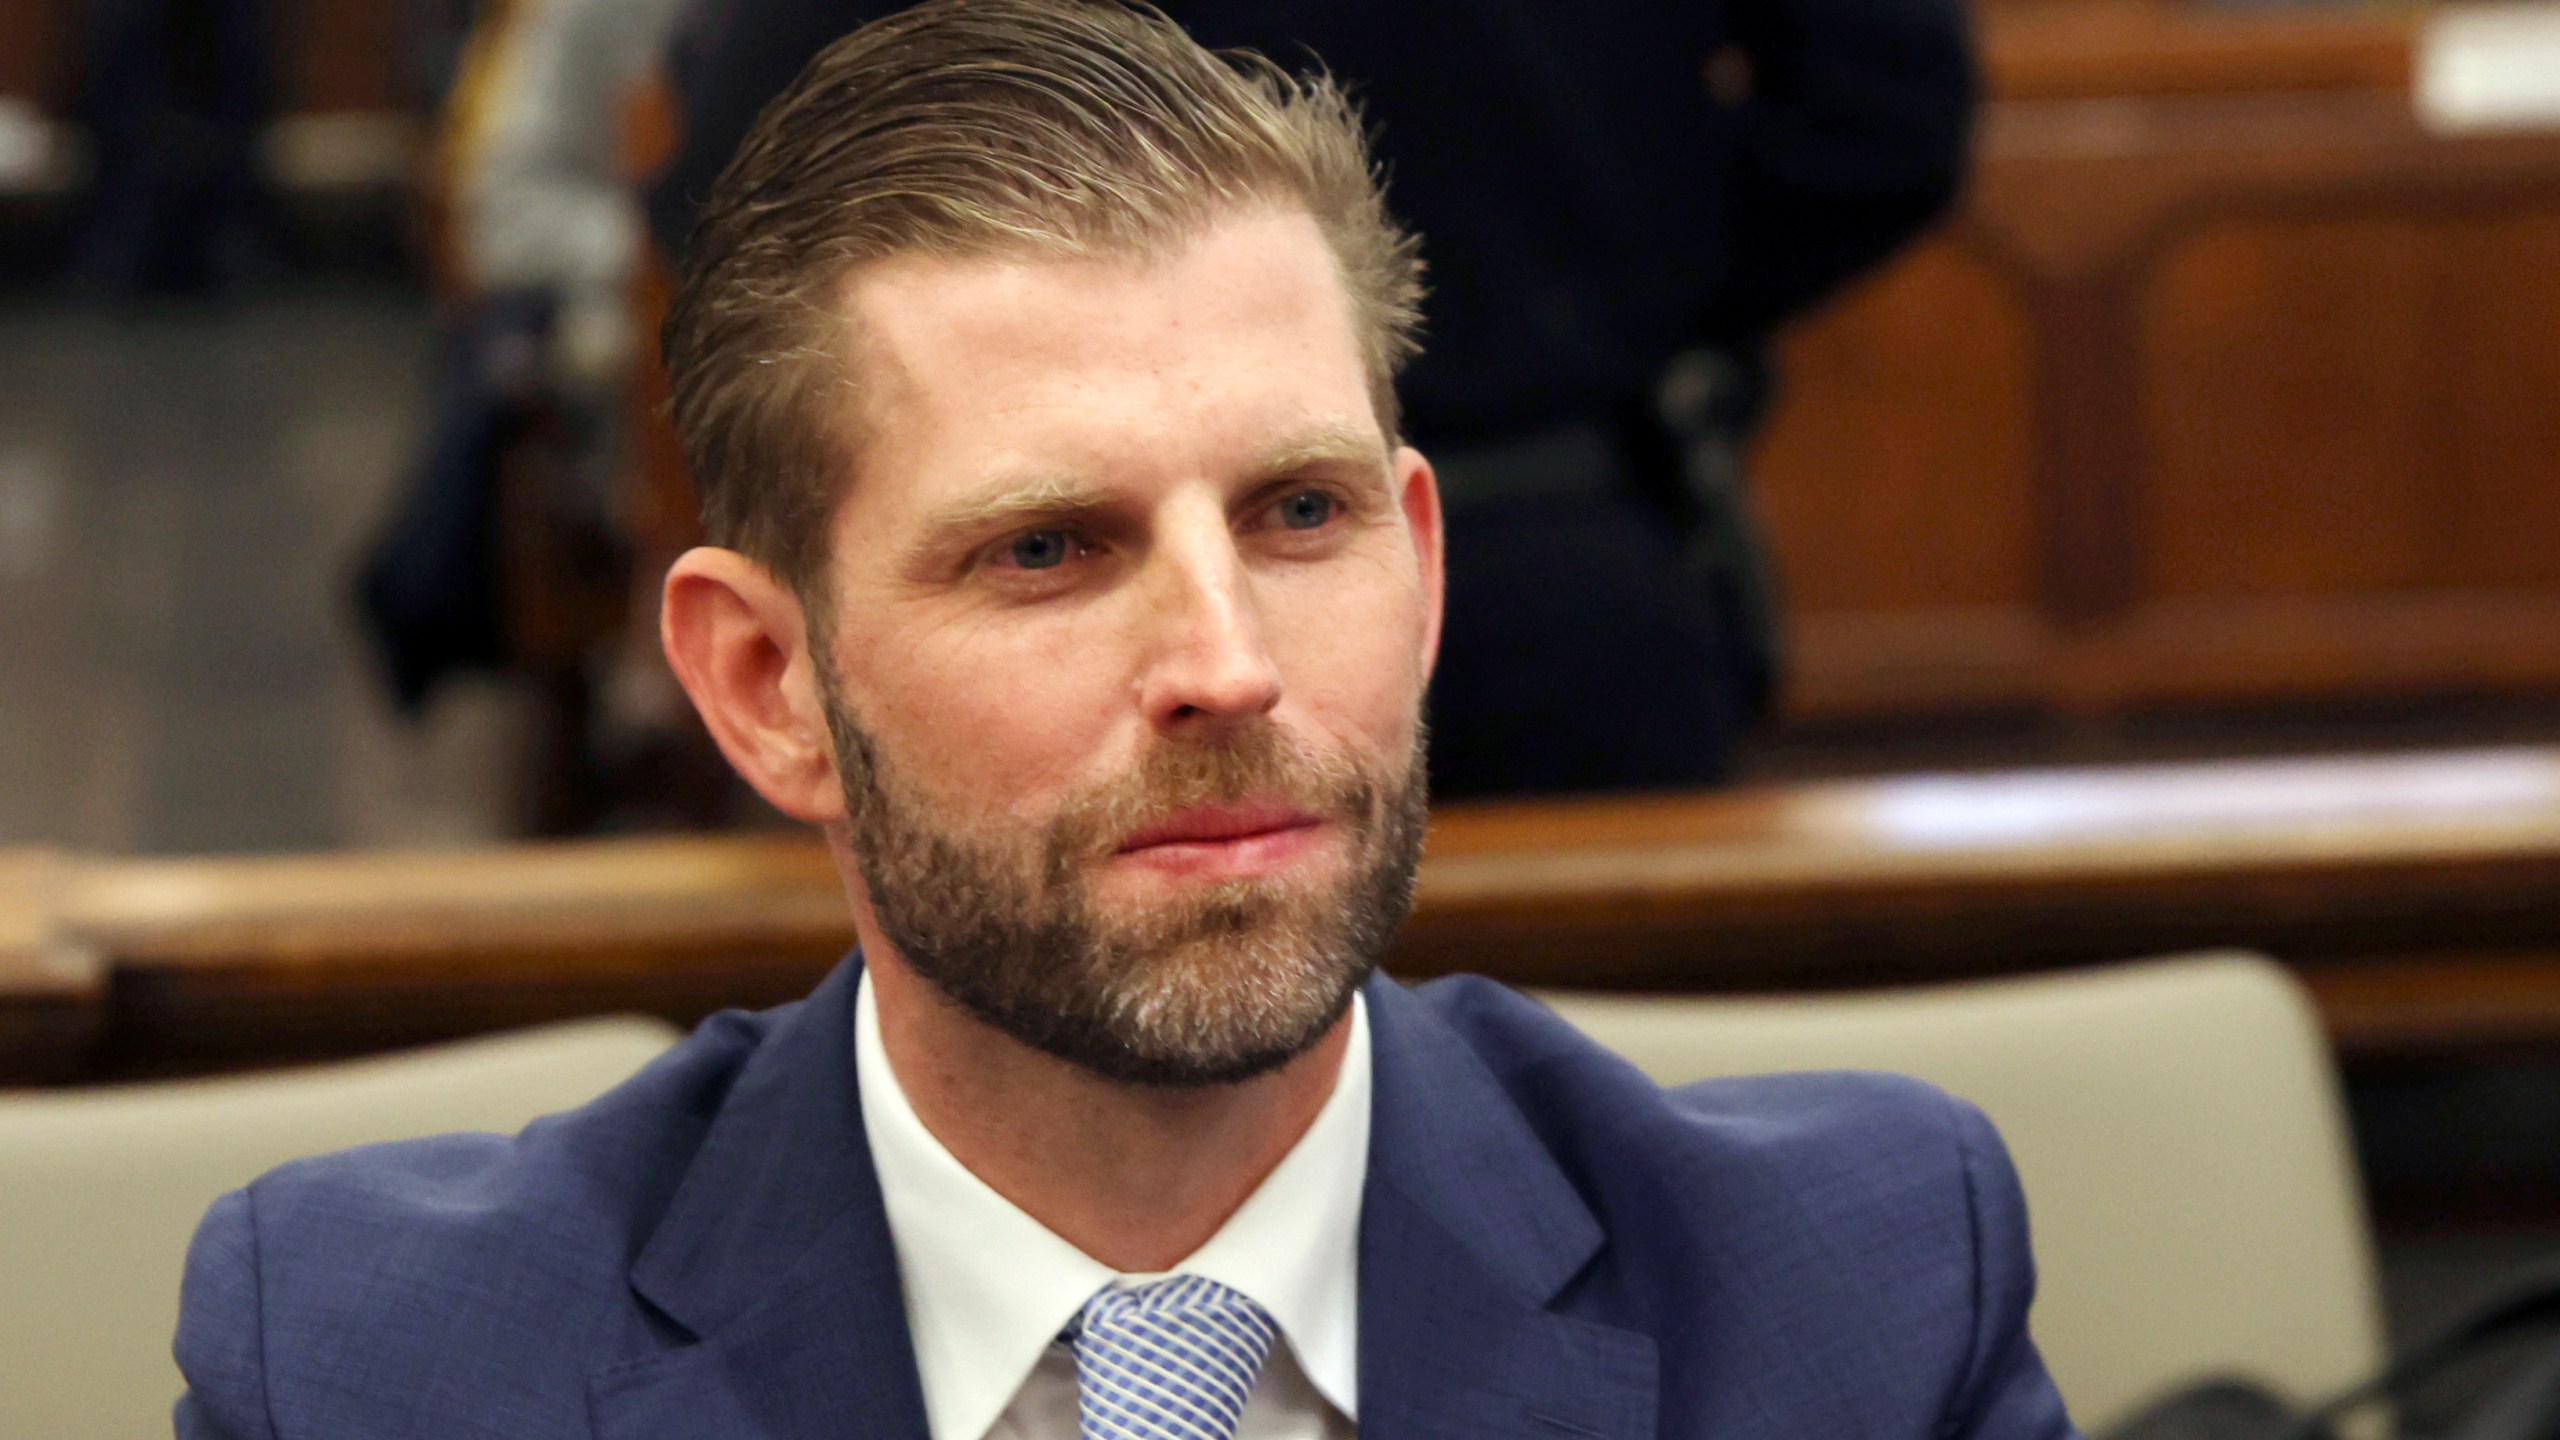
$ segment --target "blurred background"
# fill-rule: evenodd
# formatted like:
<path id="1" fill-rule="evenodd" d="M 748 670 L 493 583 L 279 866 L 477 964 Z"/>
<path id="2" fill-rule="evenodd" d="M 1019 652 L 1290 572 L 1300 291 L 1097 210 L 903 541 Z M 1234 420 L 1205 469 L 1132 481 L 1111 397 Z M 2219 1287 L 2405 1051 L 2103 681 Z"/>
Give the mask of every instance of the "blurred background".
<path id="1" fill-rule="evenodd" d="M 1362 92 L 1441 289 L 1408 406 L 1453 495 L 1452 657 L 1434 699 L 1444 809 L 1403 969 L 1481 969 L 1544 987 L 1694 994 L 1850 992 L 2063 971 L 2212 946 L 2269 954 L 2317 1020 L 2400 1335 L 2560 1247 L 2560 7 L 2293 0 L 1758 0 L 1665 21 L 1416 3 L 1399 22 L 1226 2 L 1172 7 L 1204 40 L 1312 47 Z M 687 483 L 662 416 L 654 334 L 692 205 L 761 100 L 868 7 L 757 0 L 0 0 L 0 1081 L 33 1095 L 329 1060 L 613 1009 L 673 1020 L 797 995 L 842 948 L 846 925 L 823 858 L 727 779 L 654 656 L 655 579 L 694 535 Z"/>

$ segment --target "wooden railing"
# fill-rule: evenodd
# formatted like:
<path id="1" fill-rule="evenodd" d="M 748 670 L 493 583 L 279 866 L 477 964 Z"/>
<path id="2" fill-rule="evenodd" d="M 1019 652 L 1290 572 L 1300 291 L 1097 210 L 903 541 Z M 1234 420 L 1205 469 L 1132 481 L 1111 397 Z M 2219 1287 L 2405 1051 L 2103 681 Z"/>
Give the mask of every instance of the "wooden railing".
<path id="1" fill-rule="evenodd" d="M 1469 969 L 1526 985 L 1704 991 L 1832 988 L 1980 976 L 2229 944 L 2263 948 L 2303 973 L 2351 1059 L 2560 1042 L 2560 750 L 2522 749 L 2380 758 L 1901 778 L 1683 796 L 1452 808 L 1437 816 L 1416 910 L 1390 966 L 1408 978 Z M 25 853 L 0 859 L 0 1071 L 20 1082 L 197 1072 L 353 1053 L 579 1014 L 636 1009 L 686 1023 L 722 1006 L 774 1004 L 806 990 L 852 940 L 839 881 L 825 849 L 808 838 L 765 836 L 589 842 L 463 852 L 189 860 L 90 860 Z"/>

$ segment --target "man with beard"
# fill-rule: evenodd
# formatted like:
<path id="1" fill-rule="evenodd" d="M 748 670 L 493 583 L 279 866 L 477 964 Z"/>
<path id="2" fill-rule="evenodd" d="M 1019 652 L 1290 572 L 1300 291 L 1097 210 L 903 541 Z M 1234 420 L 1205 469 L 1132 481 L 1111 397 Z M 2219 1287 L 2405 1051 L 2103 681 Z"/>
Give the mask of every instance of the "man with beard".
<path id="1" fill-rule="evenodd" d="M 216 1204 L 192 1253 L 176 1350 L 191 1387 L 177 1418 L 189 1436 L 1102 1437 L 2064 1436 L 2070 1426 L 2024 1328 L 2032 1279 L 2015 1176 L 1979 1114 L 1915 1083 L 1841 1075 L 1729 1082 L 1665 1094 L 1525 1000 L 1472 980 L 1407 992 L 1374 972 L 1408 903 L 1424 825 L 1421 715 L 1440 619 L 1440 514 L 1429 462 L 1397 440 L 1394 368 L 1411 349 L 1419 266 L 1382 204 L 1350 109 L 1331 85 L 1207 55 L 1159 16 L 1070 0 L 935 0 L 831 47 L 763 117 L 713 195 L 668 326 L 669 375 L 711 539 L 668 575 L 662 628 L 672 664 L 730 761 L 779 809 L 823 828 L 841 869 L 862 948 L 805 1002 L 721 1018 L 616 1092 L 513 1138 L 447 1137 L 293 1165 Z"/>

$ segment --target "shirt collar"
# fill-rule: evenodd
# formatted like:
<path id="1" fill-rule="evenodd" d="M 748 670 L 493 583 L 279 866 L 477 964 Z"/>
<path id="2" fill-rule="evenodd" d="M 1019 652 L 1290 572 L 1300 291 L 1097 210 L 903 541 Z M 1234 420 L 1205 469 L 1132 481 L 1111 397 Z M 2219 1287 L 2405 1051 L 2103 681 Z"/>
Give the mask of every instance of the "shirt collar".
<path id="1" fill-rule="evenodd" d="M 867 972 L 860 980 L 856 1003 L 855 1059 L 861 1115 L 891 1230 L 933 1440 L 982 1440 L 1048 1347 L 1096 1291 L 1109 1284 L 1154 1277 L 1121 1275 L 1087 1256 L 997 1193 L 964 1167 L 916 1117 L 886 1056 Z M 1357 1420 L 1357 1232 L 1368 1150 L 1372 1069 L 1365 997 L 1354 995 L 1350 1043 L 1333 1090 L 1303 1137 L 1210 1240 L 1174 1269 L 1220 1282 L 1248 1296 L 1272 1315 L 1302 1369 L 1319 1392 L 1346 1417 Z"/>

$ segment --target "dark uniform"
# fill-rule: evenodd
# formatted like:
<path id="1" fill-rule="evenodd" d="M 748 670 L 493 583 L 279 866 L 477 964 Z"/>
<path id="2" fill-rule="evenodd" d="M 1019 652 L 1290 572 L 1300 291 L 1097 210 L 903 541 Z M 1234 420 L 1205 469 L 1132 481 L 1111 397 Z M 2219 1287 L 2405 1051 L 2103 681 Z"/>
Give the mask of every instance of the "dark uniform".
<path id="1" fill-rule="evenodd" d="M 1449 527 L 1449 614 L 1431 705 L 1436 795 L 1680 787 L 1712 782 L 1767 698 L 1773 661 L 1765 567 L 1751 538 L 1735 460 L 1761 408 L 1761 351 L 1770 331 L 1892 251 L 1940 212 L 1960 182 L 1975 84 L 1962 12 L 1954 0 L 1780 0 L 1688 5 L 1645 0 L 1201 0 L 1170 9 L 1205 45 L 1252 47 L 1291 65 L 1318 56 L 1363 99 L 1398 218 L 1420 231 L 1431 275 L 1425 350 L 1400 387 L 1409 435 L 1441 470 Z M 671 253 L 752 118 L 819 49 L 885 8 L 852 0 L 695 0 L 672 57 L 688 143 L 650 196 L 653 225 Z"/>
<path id="2" fill-rule="evenodd" d="M 277 265 L 282 230 L 257 159 L 258 140 L 277 110 L 269 0 L 91 0 L 67 13 L 79 15 L 80 115 L 95 145 L 93 179 L 73 256 L 73 278 L 86 288 L 115 296 L 215 292 Z"/>

